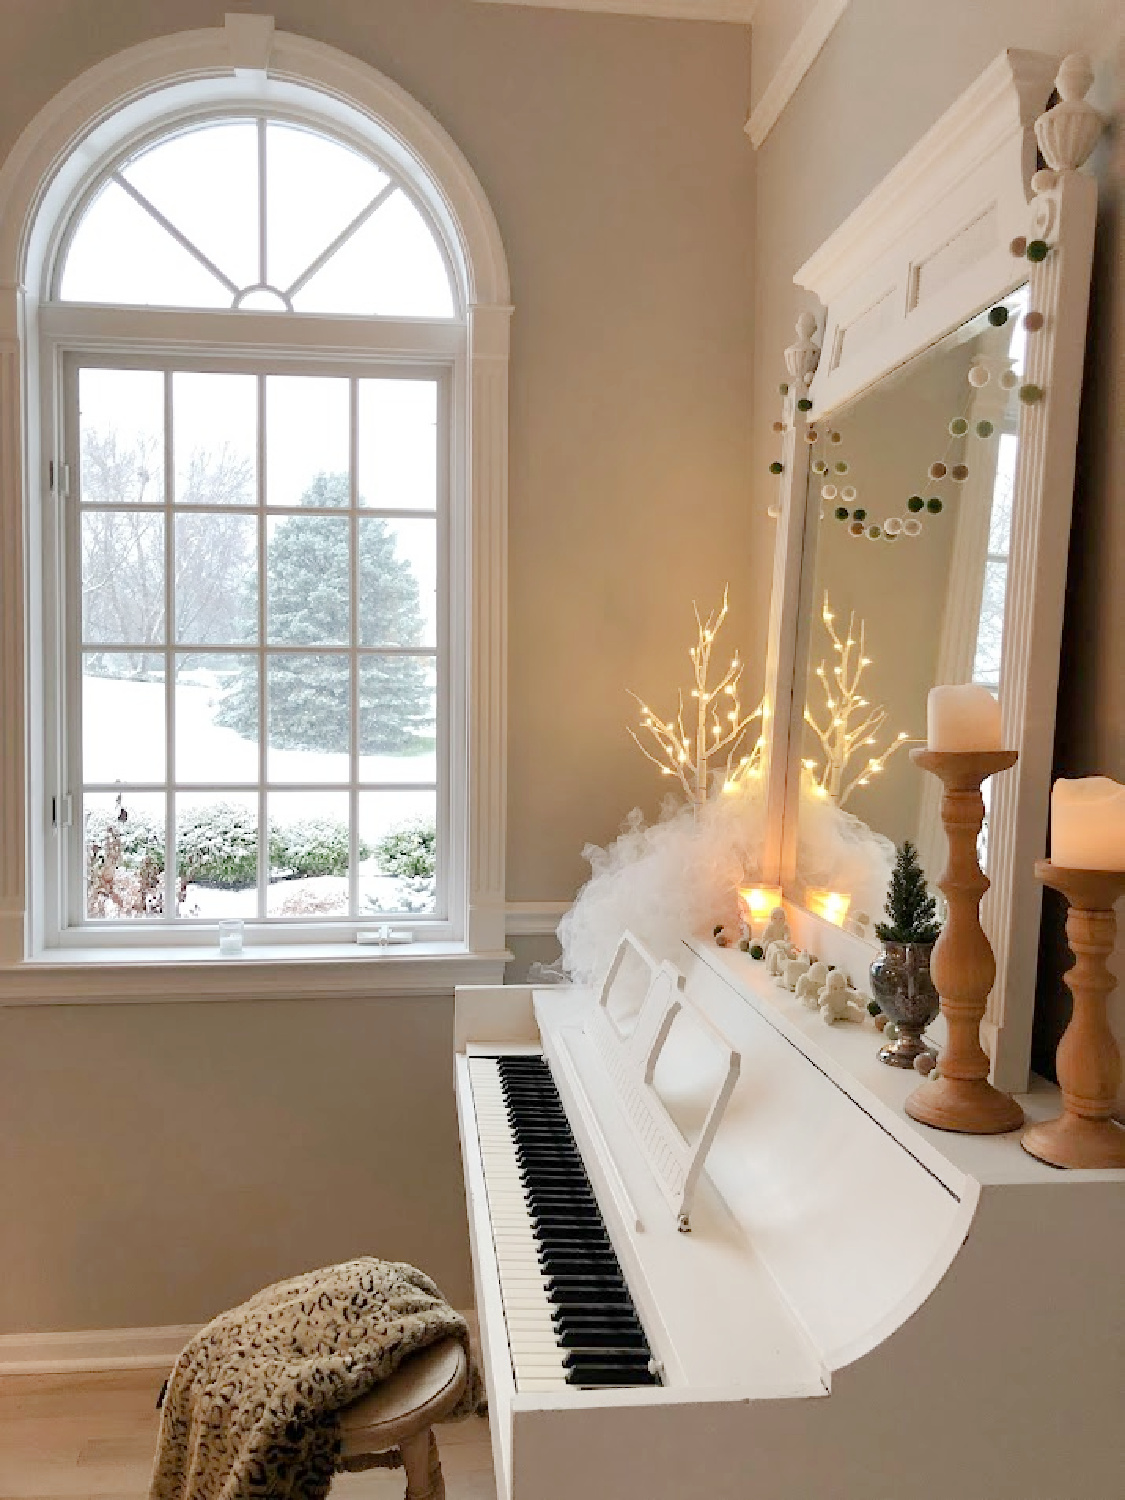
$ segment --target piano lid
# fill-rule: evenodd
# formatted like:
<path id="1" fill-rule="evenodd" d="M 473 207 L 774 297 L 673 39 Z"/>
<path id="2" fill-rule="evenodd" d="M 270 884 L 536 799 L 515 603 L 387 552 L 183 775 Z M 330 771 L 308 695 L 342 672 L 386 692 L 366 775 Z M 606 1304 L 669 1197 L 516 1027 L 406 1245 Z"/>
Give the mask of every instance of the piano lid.
<path id="1" fill-rule="evenodd" d="M 722 976 L 684 950 L 688 965 L 686 996 L 741 1056 L 741 1069 L 707 1155 L 699 1185 L 691 1235 L 700 1265 L 708 1261 L 701 1242 L 709 1237 L 761 1262 L 828 1373 L 852 1362 L 884 1339 L 922 1304 L 950 1265 L 968 1231 L 978 1196 L 971 1180 L 944 1181 L 784 1036 Z M 611 1151 L 615 1171 L 631 1196 L 625 1215 L 642 1196 L 652 1205 L 653 1174 L 625 1127 L 628 1112 L 584 1026 L 597 1000 L 592 990 L 536 990 L 534 1006 L 545 1048 L 559 1071 L 575 1074 L 577 1111 L 593 1116 L 594 1151 Z M 681 1119 L 706 1116 L 715 1078 L 694 1038 L 679 1046 L 670 1034 L 661 1053 L 672 1093 L 668 1107 Z M 640 1266 L 645 1260 L 645 1227 L 635 1238 Z"/>

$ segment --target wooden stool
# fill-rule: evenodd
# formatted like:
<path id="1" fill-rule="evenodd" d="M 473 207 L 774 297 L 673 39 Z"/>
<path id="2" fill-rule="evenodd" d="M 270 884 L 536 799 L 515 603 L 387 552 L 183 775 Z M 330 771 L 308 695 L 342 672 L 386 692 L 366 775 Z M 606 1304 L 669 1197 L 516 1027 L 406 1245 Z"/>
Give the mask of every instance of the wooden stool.
<path id="1" fill-rule="evenodd" d="M 406 1500 L 444 1500 L 445 1490 L 436 1441 L 430 1429 L 456 1406 L 466 1387 L 468 1368 L 464 1349 L 458 1340 L 449 1337 L 407 1358 L 391 1377 L 377 1385 L 371 1393 L 341 1412 L 342 1462 L 399 1448 L 407 1480 Z"/>

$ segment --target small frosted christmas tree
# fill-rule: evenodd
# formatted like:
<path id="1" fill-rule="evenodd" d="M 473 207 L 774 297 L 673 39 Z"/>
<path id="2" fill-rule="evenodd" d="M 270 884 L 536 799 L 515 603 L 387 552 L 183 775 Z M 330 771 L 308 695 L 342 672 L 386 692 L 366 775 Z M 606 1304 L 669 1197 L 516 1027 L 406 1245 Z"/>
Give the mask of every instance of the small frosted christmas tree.
<path id="1" fill-rule="evenodd" d="M 919 863 L 916 847 L 907 839 L 898 849 L 886 905 L 886 913 L 891 921 L 877 924 L 876 933 L 883 942 L 920 944 L 935 942 L 942 930 L 936 919 L 936 902 L 928 893 L 924 873 Z"/>

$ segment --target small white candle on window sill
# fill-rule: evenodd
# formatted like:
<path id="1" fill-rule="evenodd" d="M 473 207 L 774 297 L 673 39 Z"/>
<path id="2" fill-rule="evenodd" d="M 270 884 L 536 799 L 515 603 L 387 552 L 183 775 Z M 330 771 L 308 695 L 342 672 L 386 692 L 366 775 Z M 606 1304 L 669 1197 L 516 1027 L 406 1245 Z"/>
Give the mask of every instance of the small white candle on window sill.
<path id="1" fill-rule="evenodd" d="M 242 920 L 223 920 L 218 923 L 218 939 L 220 955 L 226 957 L 240 955 L 243 950 L 243 935 L 244 925 Z"/>
<path id="2" fill-rule="evenodd" d="M 1104 776 L 1070 780 L 1060 779 L 1054 783 L 1051 801 L 1051 834 L 1050 855 L 1052 864 L 1059 868 L 1116 871 L 1125 870 L 1125 787 Z"/>
<path id="3" fill-rule="evenodd" d="M 929 691 L 927 705 L 928 749 L 934 751 L 988 751 L 1001 749 L 1001 720 L 999 702 L 987 689 L 977 684 L 935 686 Z"/>

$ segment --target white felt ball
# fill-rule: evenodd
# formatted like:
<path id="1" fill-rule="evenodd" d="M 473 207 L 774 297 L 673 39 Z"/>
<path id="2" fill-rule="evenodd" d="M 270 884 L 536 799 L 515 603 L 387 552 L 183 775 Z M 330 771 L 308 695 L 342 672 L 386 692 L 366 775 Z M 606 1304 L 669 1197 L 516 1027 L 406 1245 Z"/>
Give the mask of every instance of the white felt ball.
<path id="1" fill-rule="evenodd" d="M 849 503 L 853 501 L 857 498 L 857 491 L 855 486 L 849 485 L 843 487 L 840 493 L 843 500 Z"/>
<path id="2" fill-rule="evenodd" d="M 903 521 L 901 517 L 893 516 L 886 519 L 884 525 L 884 529 L 887 534 L 893 536 L 899 534 L 903 528 Z"/>
<path id="3" fill-rule="evenodd" d="M 1005 390 L 1011 390 L 1017 386 L 1020 378 L 1017 372 L 1013 370 L 1006 370 L 999 375 L 998 379 L 998 383 L 1001 388 Z"/>
<path id="4" fill-rule="evenodd" d="M 921 533 L 922 527 L 921 523 L 916 517 L 911 517 L 903 521 L 902 526 L 902 533 L 907 536 L 912 537 L 916 537 Z"/>
<path id="5" fill-rule="evenodd" d="M 989 382 L 990 376 L 988 370 L 982 366 L 978 365 L 972 365 L 968 372 L 968 380 L 971 386 L 978 388 L 985 386 Z"/>
<path id="6" fill-rule="evenodd" d="M 834 484 L 828 483 L 821 487 L 821 497 L 825 500 L 831 501 L 837 497 L 837 488 Z"/>

